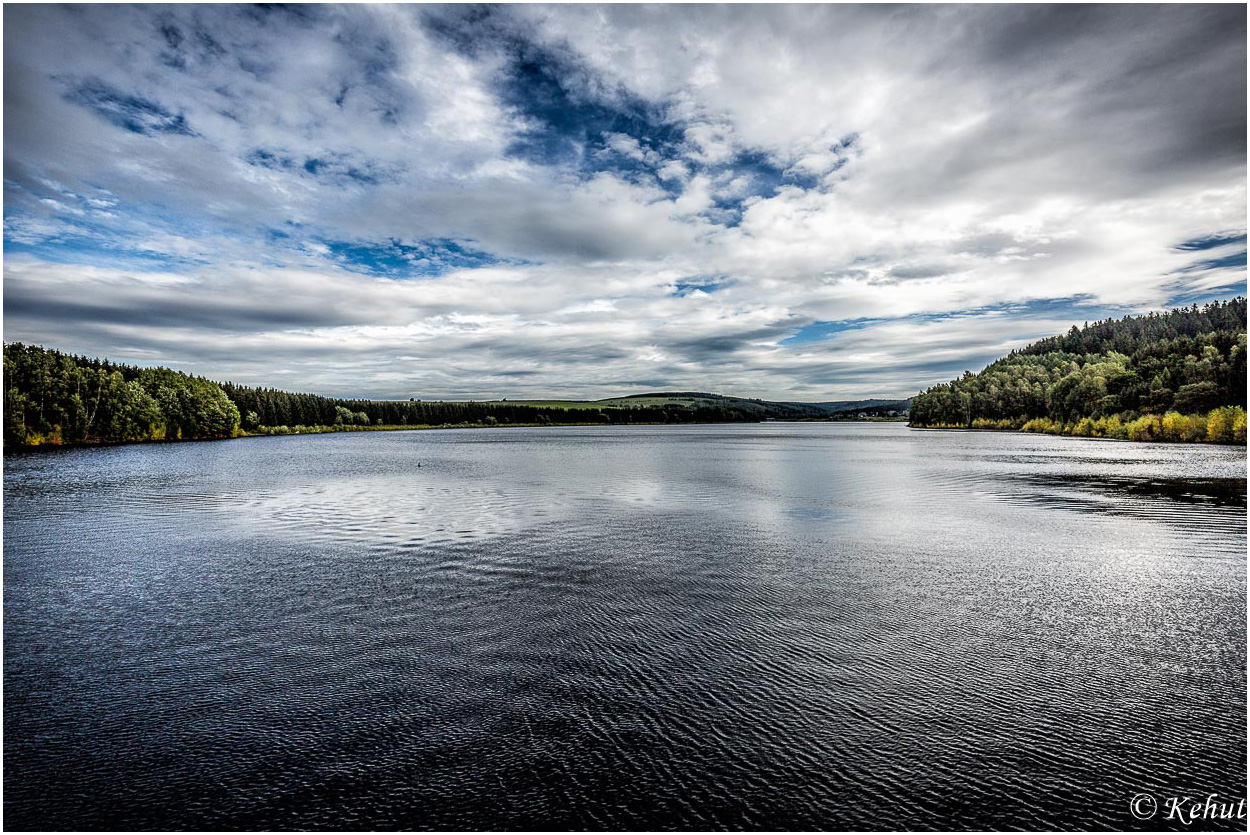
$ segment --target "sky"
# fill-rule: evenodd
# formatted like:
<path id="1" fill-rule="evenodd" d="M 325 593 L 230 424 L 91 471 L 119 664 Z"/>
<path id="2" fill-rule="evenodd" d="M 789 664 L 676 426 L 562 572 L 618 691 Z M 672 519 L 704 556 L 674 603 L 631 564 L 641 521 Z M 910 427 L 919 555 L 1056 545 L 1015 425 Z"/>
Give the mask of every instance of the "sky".
<path id="1" fill-rule="evenodd" d="M 696 390 L 800 401 L 907 396 L 1072 325 L 1246 293 L 1246 7 L 1242 5 L 940 5 L 54 6 L 7 4 L 4 8 L 4 339 L 243 383 L 334 395 L 384 398 L 601 397 L 660 390 Z"/>

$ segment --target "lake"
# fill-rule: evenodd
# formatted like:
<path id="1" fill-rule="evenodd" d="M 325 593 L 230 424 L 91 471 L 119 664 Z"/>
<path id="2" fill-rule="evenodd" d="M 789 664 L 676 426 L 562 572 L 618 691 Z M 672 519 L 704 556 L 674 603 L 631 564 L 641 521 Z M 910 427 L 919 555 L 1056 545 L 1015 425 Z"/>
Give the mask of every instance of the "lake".
<path id="1" fill-rule="evenodd" d="M 1134 795 L 1244 798 L 1246 779 L 1246 450 L 996 433 L 912 430 L 900 424 L 769 423 L 725 426 L 505 428 L 298 436 L 9 455 L 4 466 L 5 828 L 216 829 L 1105 829 L 1186 827 L 1129 814 Z M 1245 821 L 1214 821 L 1192 827 L 1242 829 Z"/>

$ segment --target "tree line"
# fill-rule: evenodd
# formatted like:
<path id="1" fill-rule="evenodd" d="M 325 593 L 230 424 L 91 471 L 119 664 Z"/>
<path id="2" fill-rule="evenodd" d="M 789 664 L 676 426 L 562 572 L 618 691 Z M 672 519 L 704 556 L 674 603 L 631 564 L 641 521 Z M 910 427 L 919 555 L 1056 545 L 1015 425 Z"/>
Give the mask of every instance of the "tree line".
<path id="1" fill-rule="evenodd" d="M 1040 340 L 990 364 L 978 374 L 967 373 L 951 382 L 933 386 L 915 398 L 910 413 L 910 426 L 992 428 L 1132 439 L 1245 443 L 1246 408 L 1246 298 L 1117 320 L 1109 319 L 1069 330 L 1068 334 Z"/>
<path id="2" fill-rule="evenodd" d="M 467 401 L 427 401 L 414 399 L 406 401 L 339 399 L 224 383 L 221 387 L 240 412 L 242 428 L 246 431 L 281 428 L 324 426 L 417 426 L 534 424 L 547 425 L 596 423 L 620 424 L 758 422 L 759 416 L 746 409 L 724 406 L 605 406 L 599 409 L 569 408 L 508 403 L 504 401 L 477 402 Z"/>
<path id="3" fill-rule="evenodd" d="M 167 440 L 183 440 L 233 437 L 239 425 L 239 411 L 216 383 L 165 368 L 142 369 L 101 360 L 67 355 L 54 350 L 14 343 L 4 345 L 4 438 L 6 447 Z"/>
<path id="4" fill-rule="evenodd" d="M 575 409 L 496 402 L 386 401 L 329 398 L 317 395 L 219 383 L 166 368 L 148 369 L 68 354 L 37 346 L 14 343 L 4 345 L 4 440 L 6 449 L 40 446 L 228 438 L 244 434 L 280 434 L 388 427 L 531 424 L 548 425 L 592 423 L 632 424 L 759 422 L 760 416 L 748 410 L 726 406 L 606 406 L 601 409 Z"/>

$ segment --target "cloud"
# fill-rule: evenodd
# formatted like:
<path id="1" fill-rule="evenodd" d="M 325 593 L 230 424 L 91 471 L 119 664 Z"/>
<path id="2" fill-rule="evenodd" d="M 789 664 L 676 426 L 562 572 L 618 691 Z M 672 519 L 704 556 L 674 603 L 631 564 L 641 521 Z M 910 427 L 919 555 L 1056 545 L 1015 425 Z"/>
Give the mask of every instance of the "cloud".
<path id="1" fill-rule="evenodd" d="M 175 6 L 18 6 L 5 7 L 5 337 L 133 361 L 170 364 L 219 378 L 370 397 L 603 396 L 650 388 L 705 389 L 790 400 L 909 394 L 1075 322 L 1245 292 L 1245 8 L 1234 6 Z"/>

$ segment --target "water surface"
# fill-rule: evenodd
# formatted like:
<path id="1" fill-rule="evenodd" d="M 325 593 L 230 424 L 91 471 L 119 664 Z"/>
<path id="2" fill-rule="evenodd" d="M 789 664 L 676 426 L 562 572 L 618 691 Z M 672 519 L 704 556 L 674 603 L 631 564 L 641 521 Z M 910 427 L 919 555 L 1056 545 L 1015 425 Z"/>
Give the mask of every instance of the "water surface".
<path id="1" fill-rule="evenodd" d="M 1244 797 L 1246 774 L 1246 507 L 1244 450 L 992 433 L 911 430 L 899 424 L 768 424 L 764 425 L 460 430 L 311 436 L 61 451 L 4 460 L 5 808 L 7 828 L 758 829 L 1169 828 L 1129 815 L 1134 794 Z"/>

